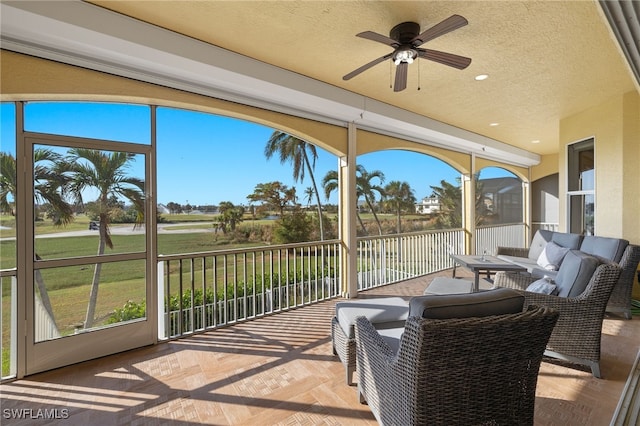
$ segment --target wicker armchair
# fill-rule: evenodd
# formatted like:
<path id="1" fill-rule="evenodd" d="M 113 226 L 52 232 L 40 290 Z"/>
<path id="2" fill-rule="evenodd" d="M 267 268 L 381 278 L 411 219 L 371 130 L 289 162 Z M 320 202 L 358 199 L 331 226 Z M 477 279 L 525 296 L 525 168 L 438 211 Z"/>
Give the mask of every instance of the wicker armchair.
<path id="1" fill-rule="evenodd" d="M 430 319 L 414 316 L 408 317 L 397 354 L 388 346 L 369 321 L 363 317 L 357 318 L 356 325 L 358 388 L 361 402 L 367 403 L 381 425 L 427 425 L 476 424 L 533 425 L 535 397 L 538 373 L 546 343 L 558 317 L 557 311 L 544 307 L 532 307 L 524 312 L 480 317 L 445 319 Z"/>
<path id="2" fill-rule="evenodd" d="M 549 340 L 545 355 L 590 367 L 594 376 L 600 379 L 600 357 L 602 325 L 607 304 L 612 291 L 620 276 L 621 269 L 617 264 L 609 263 L 598 266 L 584 291 L 576 297 L 563 297 L 529 292 L 525 290 L 536 278 L 529 275 L 499 272 L 495 275 L 494 286 L 519 290 L 525 297 L 525 305 L 547 306 L 557 310 L 561 314 L 558 322 Z"/>
<path id="3" fill-rule="evenodd" d="M 633 286 L 637 272 L 637 269 L 640 262 L 640 246 L 629 244 L 626 248 L 619 264 L 622 269 L 618 282 L 614 287 L 607 306 L 607 312 L 618 313 L 623 313 L 627 319 L 632 319 L 631 306 Z"/>

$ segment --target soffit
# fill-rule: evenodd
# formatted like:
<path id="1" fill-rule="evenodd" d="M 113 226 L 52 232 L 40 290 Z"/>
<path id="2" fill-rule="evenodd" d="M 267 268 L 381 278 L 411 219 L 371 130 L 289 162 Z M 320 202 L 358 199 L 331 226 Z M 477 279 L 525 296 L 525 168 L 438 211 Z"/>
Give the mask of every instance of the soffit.
<path id="1" fill-rule="evenodd" d="M 469 1 L 404 2 L 392 1 L 361 2 L 351 1 L 228 1 L 98 1 L 89 2 L 120 13 L 317 80 L 541 155 L 557 153 L 560 119 L 624 93 L 635 90 L 634 82 L 596 1 Z M 342 76 L 363 64 L 390 52 L 390 47 L 354 36 L 361 31 L 370 30 L 386 35 L 393 26 L 404 21 L 416 21 L 424 29 L 439 22 L 453 14 L 460 14 L 469 20 L 469 25 L 425 44 L 429 48 L 472 57 L 472 64 L 462 72 L 427 60 L 410 67 L 408 89 L 397 94 L 390 89 L 390 66 L 386 61 L 345 83 Z M 489 74 L 489 78 L 481 83 L 474 80 L 477 74 Z"/>

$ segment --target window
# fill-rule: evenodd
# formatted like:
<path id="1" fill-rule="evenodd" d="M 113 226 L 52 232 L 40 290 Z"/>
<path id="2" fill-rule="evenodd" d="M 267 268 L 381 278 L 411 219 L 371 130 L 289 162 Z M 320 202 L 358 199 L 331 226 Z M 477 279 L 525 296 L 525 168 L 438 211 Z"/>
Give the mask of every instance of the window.
<path id="1" fill-rule="evenodd" d="M 570 232 L 587 235 L 595 235 L 595 225 L 594 221 L 595 211 L 595 184 L 594 139 L 585 140 L 568 146 L 568 200 L 567 204 L 568 208 L 568 223 Z"/>

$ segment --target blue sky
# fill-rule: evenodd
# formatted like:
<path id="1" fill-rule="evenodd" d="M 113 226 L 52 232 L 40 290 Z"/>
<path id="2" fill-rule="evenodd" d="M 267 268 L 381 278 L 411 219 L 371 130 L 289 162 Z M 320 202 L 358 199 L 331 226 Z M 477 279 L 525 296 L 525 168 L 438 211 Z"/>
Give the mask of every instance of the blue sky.
<path id="1" fill-rule="evenodd" d="M 265 159 L 264 149 L 273 129 L 245 121 L 204 113 L 166 108 L 158 108 L 157 133 L 158 202 L 199 205 L 218 204 L 222 201 L 248 205 L 247 197 L 258 183 L 277 181 L 297 188 L 298 202 L 306 204 L 304 189 L 312 186 L 307 172 L 302 183 L 293 182 L 291 164 L 281 165 L 278 158 Z M 70 103 L 28 103 L 25 112 L 25 128 L 31 131 L 149 144 L 151 136 L 149 125 L 149 107 L 130 105 Z M 409 183 L 417 199 L 431 195 L 431 186 L 439 186 L 442 179 L 455 183 L 460 173 L 443 162 L 432 157 L 406 151 L 389 150 L 360 156 L 357 162 L 365 167 L 367 171 L 380 170 L 385 174 L 385 183 L 395 180 Z M 0 150 L 15 153 L 15 114 L 11 103 L 3 103 L 0 112 Z M 314 173 L 318 186 L 328 171 L 337 169 L 338 159 L 317 146 L 318 156 Z M 482 178 L 510 175 L 502 169 L 493 168 L 483 171 Z M 134 164 L 130 174 L 142 177 L 142 164 Z M 328 202 L 337 203 L 337 198 L 334 194 Z M 327 202 L 320 187 L 322 201 Z"/>

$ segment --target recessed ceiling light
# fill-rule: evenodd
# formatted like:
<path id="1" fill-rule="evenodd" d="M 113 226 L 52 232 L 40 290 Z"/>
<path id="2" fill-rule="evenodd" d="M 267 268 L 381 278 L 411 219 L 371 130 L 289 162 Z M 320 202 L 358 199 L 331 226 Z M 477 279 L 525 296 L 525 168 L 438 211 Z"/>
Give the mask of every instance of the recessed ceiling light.
<path id="1" fill-rule="evenodd" d="M 499 125 L 499 123 L 495 122 L 491 123 L 490 122 L 490 126 L 494 127 Z"/>
<path id="2" fill-rule="evenodd" d="M 488 75 L 486 74 L 480 74 L 475 77 L 475 80 L 480 81 L 484 80 L 488 78 Z"/>
<path id="3" fill-rule="evenodd" d="M 532 140 L 531 143 L 536 144 L 540 143 L 540 140 Z"/>

